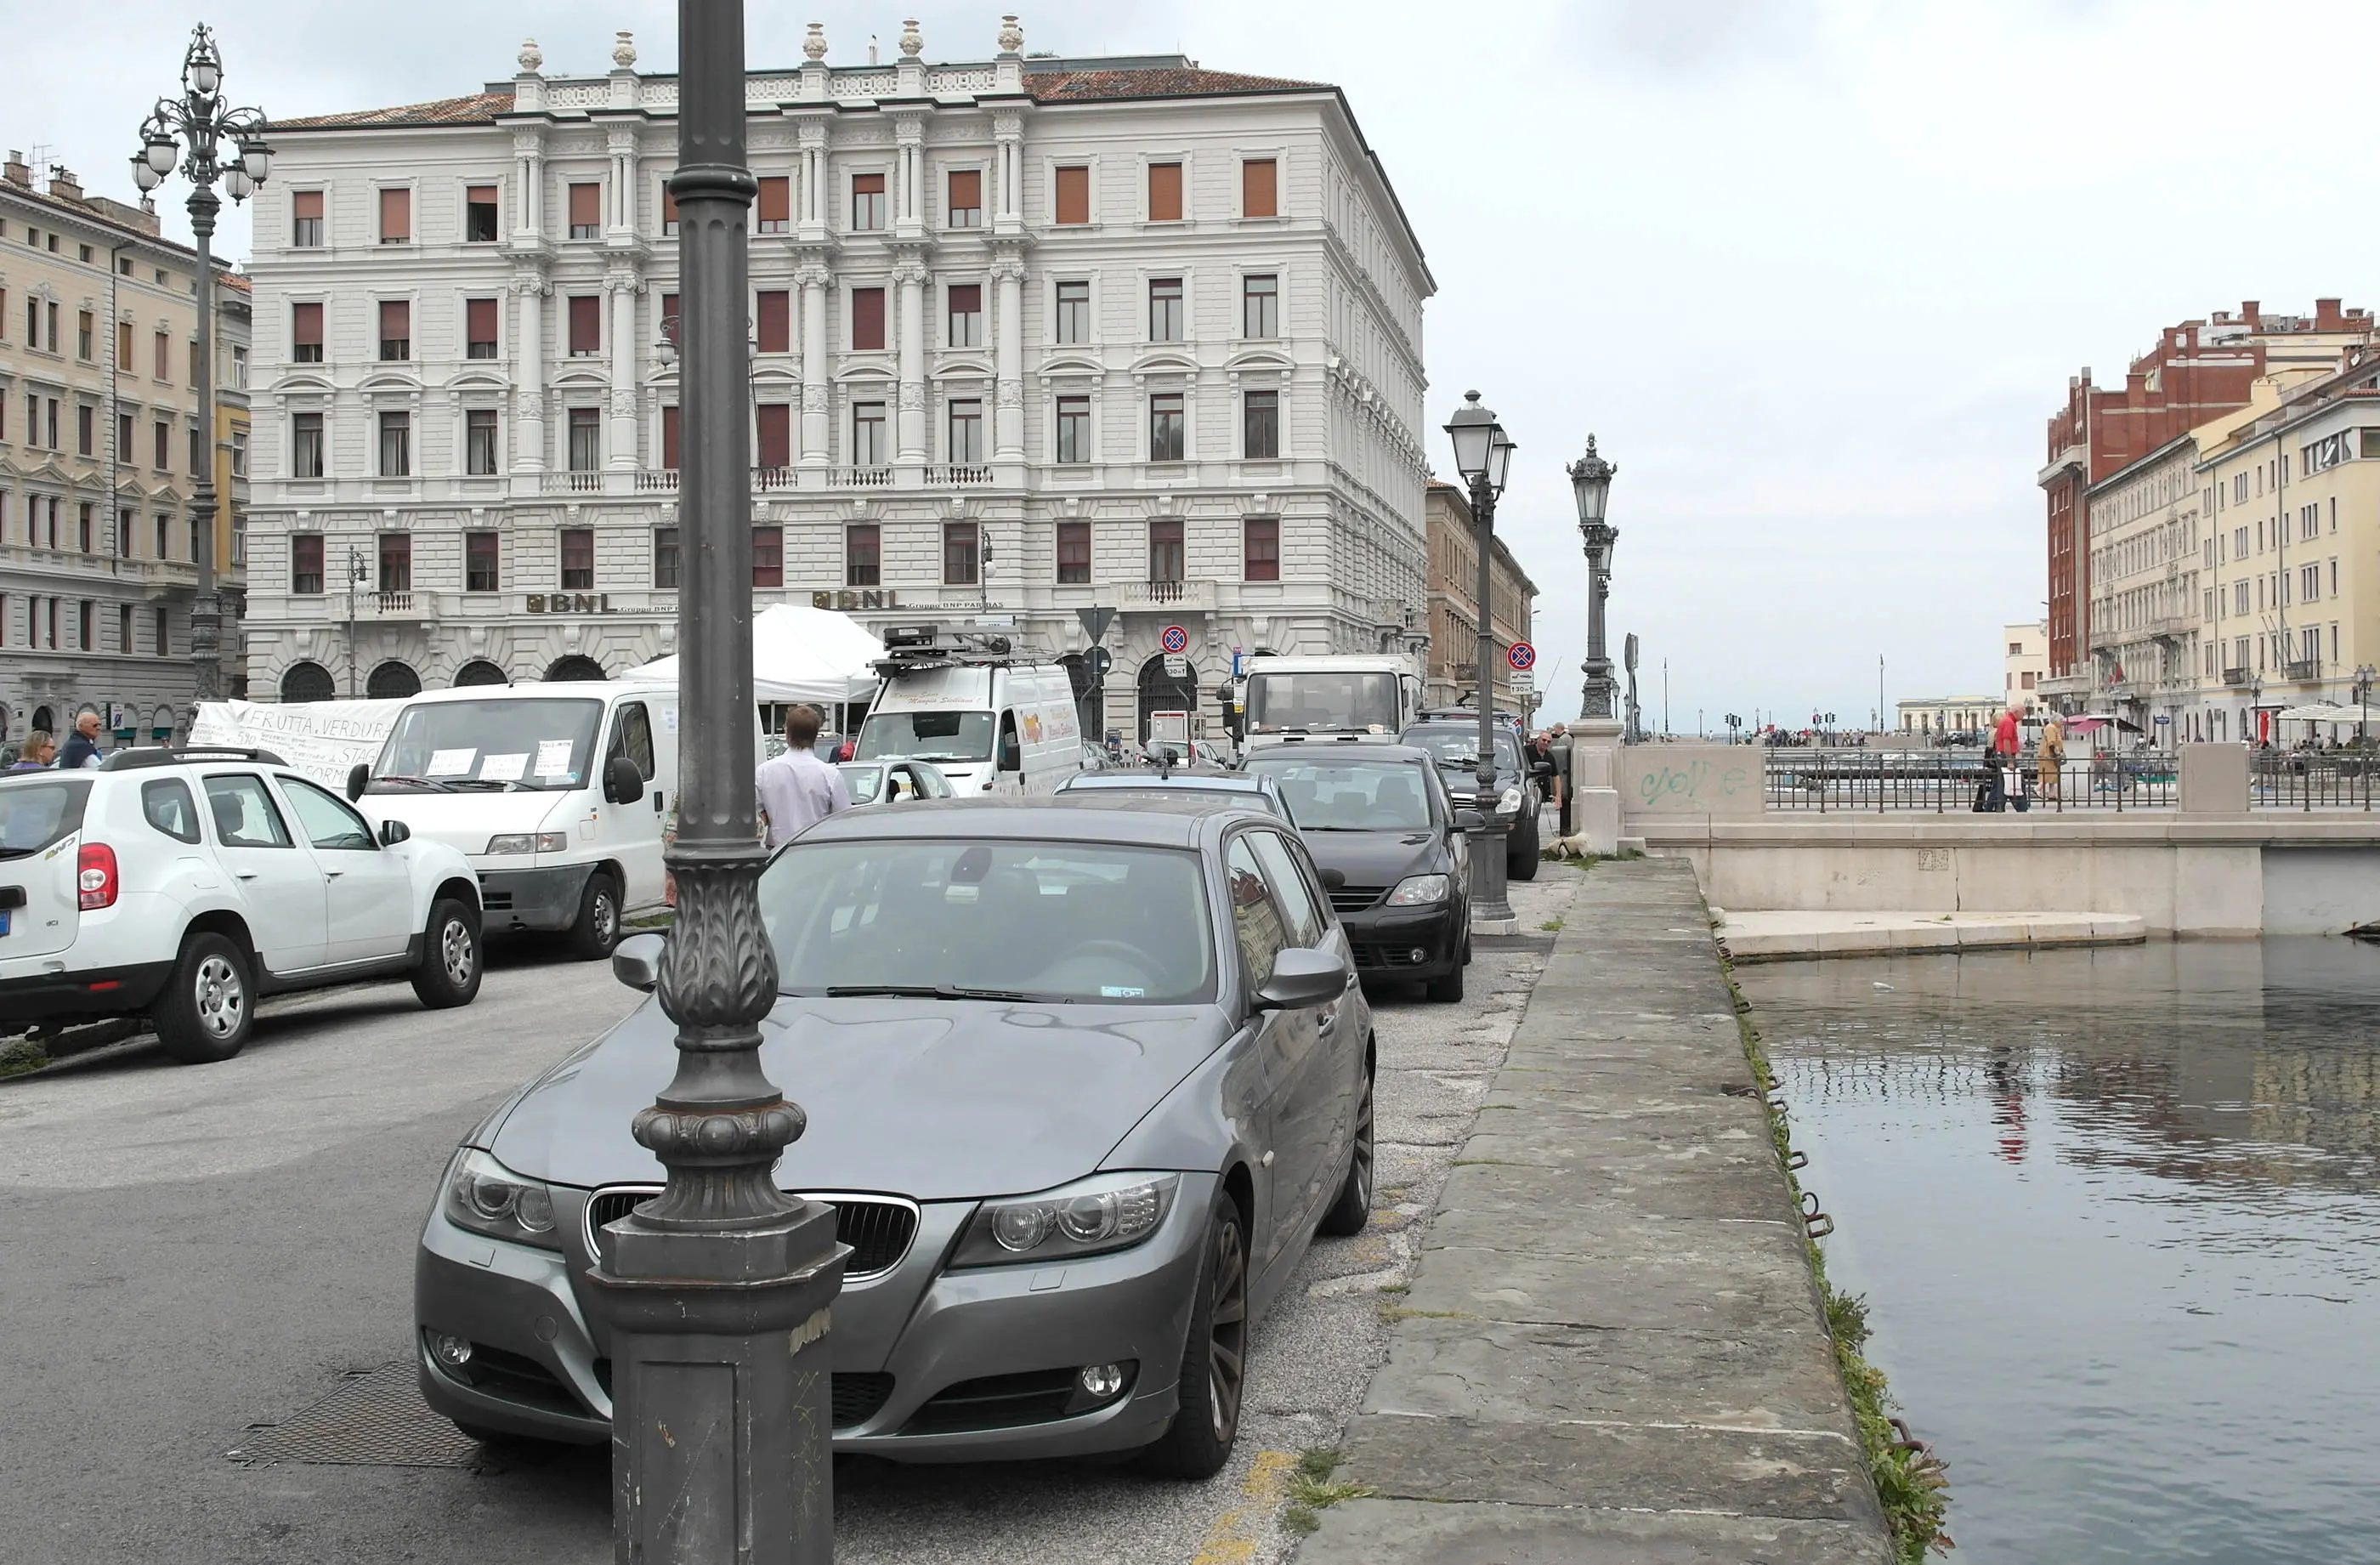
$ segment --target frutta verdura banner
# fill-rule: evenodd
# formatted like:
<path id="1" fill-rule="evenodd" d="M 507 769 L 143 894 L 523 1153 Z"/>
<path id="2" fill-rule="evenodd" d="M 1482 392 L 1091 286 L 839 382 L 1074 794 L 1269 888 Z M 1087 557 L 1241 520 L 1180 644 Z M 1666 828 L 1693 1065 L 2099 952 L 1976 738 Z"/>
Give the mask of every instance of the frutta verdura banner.
<path id="1" fill-rule="evenodd" d="M 335 791 L 343 790 L 350 768 L 373 761 L 408 698 L 298 703 L 265 703 L 237 700 L 200 703 L 191 732 L 190 745 L 264 749 L 273 752 L 303 775 Z"/>

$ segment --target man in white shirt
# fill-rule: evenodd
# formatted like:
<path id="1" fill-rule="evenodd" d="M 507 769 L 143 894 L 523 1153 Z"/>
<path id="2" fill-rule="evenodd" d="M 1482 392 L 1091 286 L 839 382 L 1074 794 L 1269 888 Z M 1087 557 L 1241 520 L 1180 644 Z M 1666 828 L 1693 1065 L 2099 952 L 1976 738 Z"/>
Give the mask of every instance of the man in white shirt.
<path id="1" fill-rule="evenodd" d="M 814 707 L 797 706 L 786 716 L 786 751 L 759 765 L 755 778 L 768 848 L 773 849 L 828 815 L 852 807 L 844 777 L 836 768 L 817 757 L 812 748 L 821 727 L 821 716 Z"/>

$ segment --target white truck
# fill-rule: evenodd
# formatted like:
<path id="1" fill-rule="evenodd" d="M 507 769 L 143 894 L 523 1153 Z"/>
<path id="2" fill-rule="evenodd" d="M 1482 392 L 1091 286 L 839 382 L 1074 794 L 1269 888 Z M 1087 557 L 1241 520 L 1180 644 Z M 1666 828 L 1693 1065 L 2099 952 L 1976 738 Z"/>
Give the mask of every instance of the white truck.
<path id="1" fill-rule="evenodd" d="M 1421 670 L 1415 660 L 1400 653 L 1347 655 L 1263 655 L 1243 661 L 1239 739 L 1243 753 L 1269 745 L 1316 741 L 1395 738 L 1421 713 L 1423 690 Z"/>
<path id="2" fill-rule="evenodd" d="M 905 758 L 932 762 L 961 798 L 993 794 L 1047 794 L 1083 768 L 1083 745 L 1072 683 L 1062 666 L 1018 661 L 1006 636 L 924 625 L 889 627 L 883 635 L 888 655 L 875 665 L 881 679 L 856 743 L 856 761 Z"/>

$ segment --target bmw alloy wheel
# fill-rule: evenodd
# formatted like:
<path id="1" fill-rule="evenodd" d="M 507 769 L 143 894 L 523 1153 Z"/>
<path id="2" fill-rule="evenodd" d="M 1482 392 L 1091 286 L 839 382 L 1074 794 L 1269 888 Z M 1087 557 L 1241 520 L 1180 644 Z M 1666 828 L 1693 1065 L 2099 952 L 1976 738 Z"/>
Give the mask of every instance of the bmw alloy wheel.
<path id="1" fill-rule="evenodd" d="M 246 1009 L 246 994 L 240 976 L 232 964 L 219 955 L 210 954 L 200 964 L 195 977 L 194 1007 L 200 1025 L 215 1038 L 229 1038 L 240 1030 Z"/>
<path id="2" fill-rule="evenodd" d="M 1244 1384 L 1247 1326 L 1245 1251 L 1237 1224 L 1218 1224 L 1213 1265 L 1208 1358 L 1209 1408 L 1215 1439 L 1227 1443 L 1233 1438 Z"/>

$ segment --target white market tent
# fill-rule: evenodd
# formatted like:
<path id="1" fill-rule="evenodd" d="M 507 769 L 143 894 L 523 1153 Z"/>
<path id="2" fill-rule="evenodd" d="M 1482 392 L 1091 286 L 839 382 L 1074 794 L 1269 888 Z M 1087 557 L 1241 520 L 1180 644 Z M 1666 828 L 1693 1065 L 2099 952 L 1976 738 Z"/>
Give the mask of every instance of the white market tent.
<path id="1" fill-rule="evenodd" d="M 829 706 L 864 699 L 872 693 L 878 679 L 871 664 L 886 655 L 882 642 L 842 613 L 799 605 L 781 604 L 769 607 L 753 620 L 755 700 L 763 704 L 808 702 Z M 643 665 L 622 677 L 677 684 L 681 660 L 674 654 Z"/>
<path id="2" fill-rule="evenodd" d="M 2326 702 L 2280 710 L 2277 715 L 2278 721 L 2352 724 L 2362 722 L 2380 728 L 2380 708 L 2334 705 Z"/>

